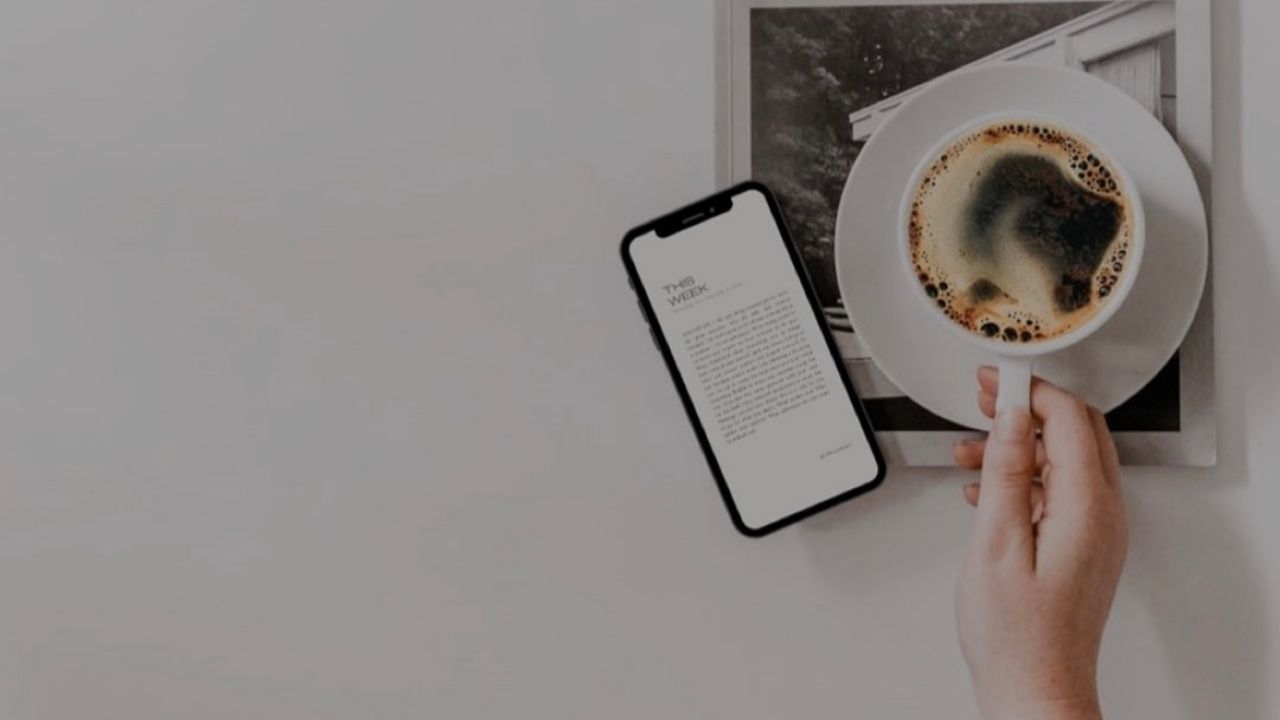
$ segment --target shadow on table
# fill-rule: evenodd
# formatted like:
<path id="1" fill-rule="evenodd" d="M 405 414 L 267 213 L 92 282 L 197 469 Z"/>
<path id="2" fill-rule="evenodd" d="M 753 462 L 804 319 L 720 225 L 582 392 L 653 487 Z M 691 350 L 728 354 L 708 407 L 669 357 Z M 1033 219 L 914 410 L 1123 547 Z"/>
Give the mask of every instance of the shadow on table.
<path id="1" fill-rule="evenodd" d="M 1164 659 L 1186 717 L 1249 720 L 1267 718 L 1267 697 L 1274 679 L 1268 649 L 1273 619 L 1267 604 L 1261 563 L 1267 561 L 1240 524 L 1242 502 L 1227 503 L 1223 496 L 1257 482 L 1271 481 L 1275 468 L 1248 467 L 1248 408 L 1270 408 L 1280 404 L 1280 388 L 1263 380 L 1271 377 L 1280 339 L 1273 324 L 1261 328 L 1237 306 L 1216 303 L 1220 467 L 1201 471 L 1141 469 L 1128 478 L 1132 537 L 1127 579 L 1154 620 L 1165 655 Z M 1244 173 L 1241 33 L 1241 0 L 1220 0 L 1214 3 L 1216 133 L 1213 198 L 1215 276 L 1230 279 L 1231 290 L 1218 296 L 1238 299 L 1246 292 L 1250 307 L 1280 307 L 1280 295 L 1262 232 L 1247 201 Z M 1246 352 L 1227 352 L 1227 343 L 1246 342 L 1250 343 Z"/>
<path id="2" fill-rule="evenodd" d="M 1174 474 L 1146 468 L 1126 479 L 1132 542 L 1124 582 L 1134 592 L 1155 627 L 1163 655 L 1162 659 L 1185 717 L 1248 720 L 1266 718 L 1266 698 L 1272 678 L 1268 665 L 1269 617 L 1256 549 L 1252 548 L 1236 513 L 1222 506 L 1220 482 L 1197 473 Z"/>

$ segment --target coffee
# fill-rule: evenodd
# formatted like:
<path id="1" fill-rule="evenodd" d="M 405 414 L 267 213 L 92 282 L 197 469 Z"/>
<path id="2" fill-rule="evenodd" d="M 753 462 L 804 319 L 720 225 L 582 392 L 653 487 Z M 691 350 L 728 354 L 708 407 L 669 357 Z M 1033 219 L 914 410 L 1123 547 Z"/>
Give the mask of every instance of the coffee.
<path id="1" fill-rule="evenodd" d="M 979 127 L 949 144 L 927 167 L 914 191 L 908 229 L 908 242 L 914 271 L 925 293 L 952 321 L 981 336 L 1012 343 L 1030 343 L 1057 338 L 1085 324 L 1104 307 L 1125 275 L 1134 239 L 1135 211 L 1120 173 L 1092 143 L 1065 128 L 1040 121 L 1004 120 Z"/>

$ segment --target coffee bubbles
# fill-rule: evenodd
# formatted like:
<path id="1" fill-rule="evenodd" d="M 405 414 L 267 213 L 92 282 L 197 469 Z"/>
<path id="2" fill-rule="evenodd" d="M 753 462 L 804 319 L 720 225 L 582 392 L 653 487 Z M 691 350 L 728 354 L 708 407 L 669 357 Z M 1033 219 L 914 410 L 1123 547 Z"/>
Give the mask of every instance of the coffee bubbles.
<path id="1" fill-rule="evenodd" d="M 981 337 L 1012 343 L 1031 343 L 1061 336 L 1086 323 L 1103 308 L 1125 273 L 1135 230 L 1134 210 L 1119 172 L 1088 141 L 1067 130 L 1046 122 L 1006 120 L 976 128 L 949 145 L 927 168 L 913 194 L 908 239 L 914 271 L 929 300 L 954 321 Z"/>

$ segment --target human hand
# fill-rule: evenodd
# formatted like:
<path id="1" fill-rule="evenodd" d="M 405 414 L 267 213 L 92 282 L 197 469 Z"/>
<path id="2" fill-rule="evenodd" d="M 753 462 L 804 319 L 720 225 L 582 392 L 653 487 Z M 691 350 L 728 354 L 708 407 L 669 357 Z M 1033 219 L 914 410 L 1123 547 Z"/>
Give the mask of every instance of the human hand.
<path id="1" fill-rule="evenodd" d="M 957 589 L 956 608 L 959 638 L 985 718 L 995 719 L 1101 718 L 1096 685 L 1097 662 L 1104 629 L 1125 560 L 1127 533 L 1115 447 L 1102 414 L 1058 387 L 1037 379 L 1031 389 L 1031 414 L 1017 407 L 997 417 L 988 440 L 957 444 L 954 455 L 960 466 L 981 471 L 981 485 L 965 486 L 966 499 L 977 508 L 975 523 Z M 985 367 L 979 373 L 979 406 L 988 417 L 994 417 L 999 374 Z"/>

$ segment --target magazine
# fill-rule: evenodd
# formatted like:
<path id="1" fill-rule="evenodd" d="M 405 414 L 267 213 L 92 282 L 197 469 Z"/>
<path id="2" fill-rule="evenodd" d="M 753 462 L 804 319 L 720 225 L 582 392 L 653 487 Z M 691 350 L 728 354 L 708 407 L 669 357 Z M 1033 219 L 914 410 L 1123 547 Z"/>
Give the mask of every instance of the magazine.
<path id="1" fill-rule="evenodd" d="M 901 465 L 950 465 L 952 442 L 974 433 L 930 413 L 898 389 L 876 365 L 855 332 L 843 306 L 834 264 L 835 218 L 846 179 L 863 146 L 896 109 L 929 82 L 961 68 L 1012 61 L 1035 62 L 1070 67 L 1107 80 L 1138 100 L 1180 142 L 1207 197 L 1212 145 L 1208 0 L 1161 0 L 1106 2 L 833 2 L 781 0 L 720 0 L 717 6 L 717 170 L 721 186 L 753 177 L 769 186 L 778 196 L 851 376 L 891 463 Z M 1191 330 L 1179 351 L 1143 390 L 1107 416 L 1125 464 L 1209 466 L 1217 463 L 1213 353 L 1212 286 L 1210 282 Z"/>

